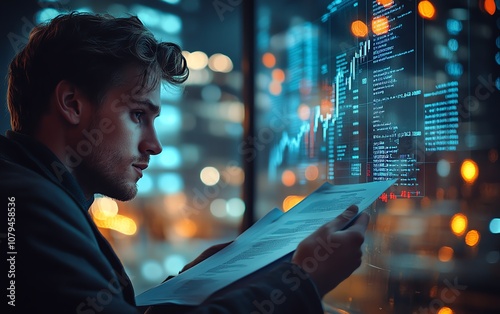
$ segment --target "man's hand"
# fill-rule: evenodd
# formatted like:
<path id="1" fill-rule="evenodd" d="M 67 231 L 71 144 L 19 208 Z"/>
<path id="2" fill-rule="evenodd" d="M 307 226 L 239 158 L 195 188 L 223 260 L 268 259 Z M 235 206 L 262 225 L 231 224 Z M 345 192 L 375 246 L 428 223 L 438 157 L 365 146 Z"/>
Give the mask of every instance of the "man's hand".
<path id="1" fill-rule="evenodd" d="M 350 275 L 355 270 L 361 265 L 361 256 L 362 258 L 361 246 L 364 241 L 364 235 L 369 221 L 369 217 L 366 213 L 362 213 L 357 219 L 353 225 L 344 230 L 341 230 L 351 218 L 355 216 L 358 211 L 357 206 L 352 205 L 340 215 L 331 221 L 322 226 L 300 243 L 292 258 L 292 262 L 303 268 L 309 275 L 315 283 L 319 292 L 322 297 Z"/>

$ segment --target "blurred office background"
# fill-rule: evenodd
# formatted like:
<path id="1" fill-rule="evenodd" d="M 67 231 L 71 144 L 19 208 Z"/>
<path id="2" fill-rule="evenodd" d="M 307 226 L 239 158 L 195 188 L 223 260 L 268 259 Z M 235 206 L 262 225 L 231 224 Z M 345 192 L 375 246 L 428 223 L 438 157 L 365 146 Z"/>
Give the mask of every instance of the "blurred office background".
<path id="1" fill-rule="evenodd" d="M 243 137 L 244 110 L 242 100 L 241 48 L 242 44 L 241 5 L 232 6 L 222 14 L 217 11 L 210 1 L 191 0 L 111 1 L 63 1 L 35 1 L 2 3 L 0 64 L 2 77 L 6 77 L 8 63 L 27 40 L 30 29 L 38 23 L 46 21 L 63 12 L 73 11 L 107 13 L 117 16 L 137 15 L 158 39 L 178 43 L 185 52 L 191 74 L 183 89 L 165 88 L 162 92 L 161 116 L 156 120 L 158 133 L 163 147 L 163 154 L 151 157 L 150 166 L 139 183 L 137 198 L 127 204 L 106 198 L 97 198 L 90 211 L 101 230 L 111 243 L 124 263 L 138 293 L 163 281 L 167 276 L 177 274 L 182 267 L 211 245 L 232 240 L 238 233 L 245 207 L 242 197 L 242 185 L 245 179 L 241 159 L 236 148 Z M 10 127 L 5 100 L 3 95 L 0 116 L 2 135 Z M 7 82 L 2 78 L 1 94 L 5 95 Z"/>

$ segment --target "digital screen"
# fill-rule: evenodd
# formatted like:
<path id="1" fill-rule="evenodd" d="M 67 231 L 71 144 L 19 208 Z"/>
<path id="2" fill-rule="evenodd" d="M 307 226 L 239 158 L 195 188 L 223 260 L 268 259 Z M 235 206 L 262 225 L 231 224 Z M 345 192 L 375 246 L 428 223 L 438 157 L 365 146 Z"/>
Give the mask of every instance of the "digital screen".
<path id="1" fill-rule="evenodd" d="M 287 211 L 326 181 L 338 185 L 398 179 L 396 184 L 381 195 L 368 211 L 371 215 L 362 266 L 326 298 L 332 313 L 494 313 L 500 310 L 494 291 L 500 291 L 500 171 L 498 156 L 500 137 L 500 1 L 409 1 L 385 0 L 283 1 L 257 1 L 255 25 L 256 58 L 255 93 L 255 137 L 253 141 L 257 156 L 255 210 L 258 219 L 275 207 Z M 468 286 L 451 300 L 441 296 L 453 281 Z"/>
<path id="2" fill-rule="evenodd" d="M 453 6 L 425 1 L 316 1 L 314 6 L 281 3 L 284 11 L 296 9 L 295 16 L 285 22 L 278 5 L 263 4 L 257 7 L 257 45 L 259 53 L 256 96 L 257 138 L 265 147 L 261 149 L 259 168 L 263 186 L 269 184 L 271 189 L 281 184 L 296 189 L 316 181 L 343 184 L 399 179 L 389 198 L 425 197 L 436 185 L 425 188 L 431 178 L 436 176 L 436 166 L 443 173 L 457 158 L 492 142 L 482 143 L 471 127 L 471 116 L 482 104 L 487 97 L 488 104 L 497 99 L 500 82 L 498 72 L 491 72 L 492 68 L 498 67 L 498 25 L 494 17 L 465 1 L 454 2 Z M 475 35 L 472 19 L 477 18 L 489 35 Z M 277 25 L 274 15 L 279 15 L 283 25 Z"/>

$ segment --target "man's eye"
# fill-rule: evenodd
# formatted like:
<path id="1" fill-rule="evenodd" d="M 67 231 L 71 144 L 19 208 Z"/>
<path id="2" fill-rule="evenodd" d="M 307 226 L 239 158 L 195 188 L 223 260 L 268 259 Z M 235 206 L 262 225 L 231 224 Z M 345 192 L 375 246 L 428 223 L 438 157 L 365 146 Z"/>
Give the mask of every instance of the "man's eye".
<path id="1" fill-rule="evenodd" d="M 132 112 L 133 119 L 134 118 L 139 121 L 140 121 L 142 117 L 145 113 L 141 111 L 136 111 Z"/>

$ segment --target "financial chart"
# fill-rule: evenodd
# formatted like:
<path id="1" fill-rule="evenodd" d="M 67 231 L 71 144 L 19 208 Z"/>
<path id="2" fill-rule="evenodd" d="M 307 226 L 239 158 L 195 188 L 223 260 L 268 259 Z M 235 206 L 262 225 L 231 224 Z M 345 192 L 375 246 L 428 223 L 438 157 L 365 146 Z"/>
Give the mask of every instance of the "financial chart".
<path id="1" fill-rule="evenodd" d="M 435 18 L 436 9 L 431 3 L 429 7 L 414 1 L 350 1 L 323 2 L 308 11 L 309 19 L 292 21 L 280 33 L 270 34 L 263 17 L 258 27 L 257 43 L 262 53 L 270 53 L 276 60 L 275 66 L 267 66 L 264 60 L 259 72 L 273 78 L 257 94 L 257 113 L 261 129 L 267 127 L 273 131 L 272 138 L 267 135 L 261 165 L 266 165 L 267 179 L 274 184 L 281 183 L 290 188 L 304 186 L 316 181 L 328 181 L 340 184 L 398 179 L 393 192 L 383 197 L 405 198 L 426 196 L 426 172 L 429 167 L 434 171 L 441 155 L 470 149 L 467 140 L 468 110 L 473 100 L 470 96 L 470 42 L 469 8 L 462 7 L 440 12 L 440 19 Z M 282 124 L 272 128 L 268 122 L 281 115 Z M 284 78 L 275 75 L 276 69 L 283 70 Z"/>

